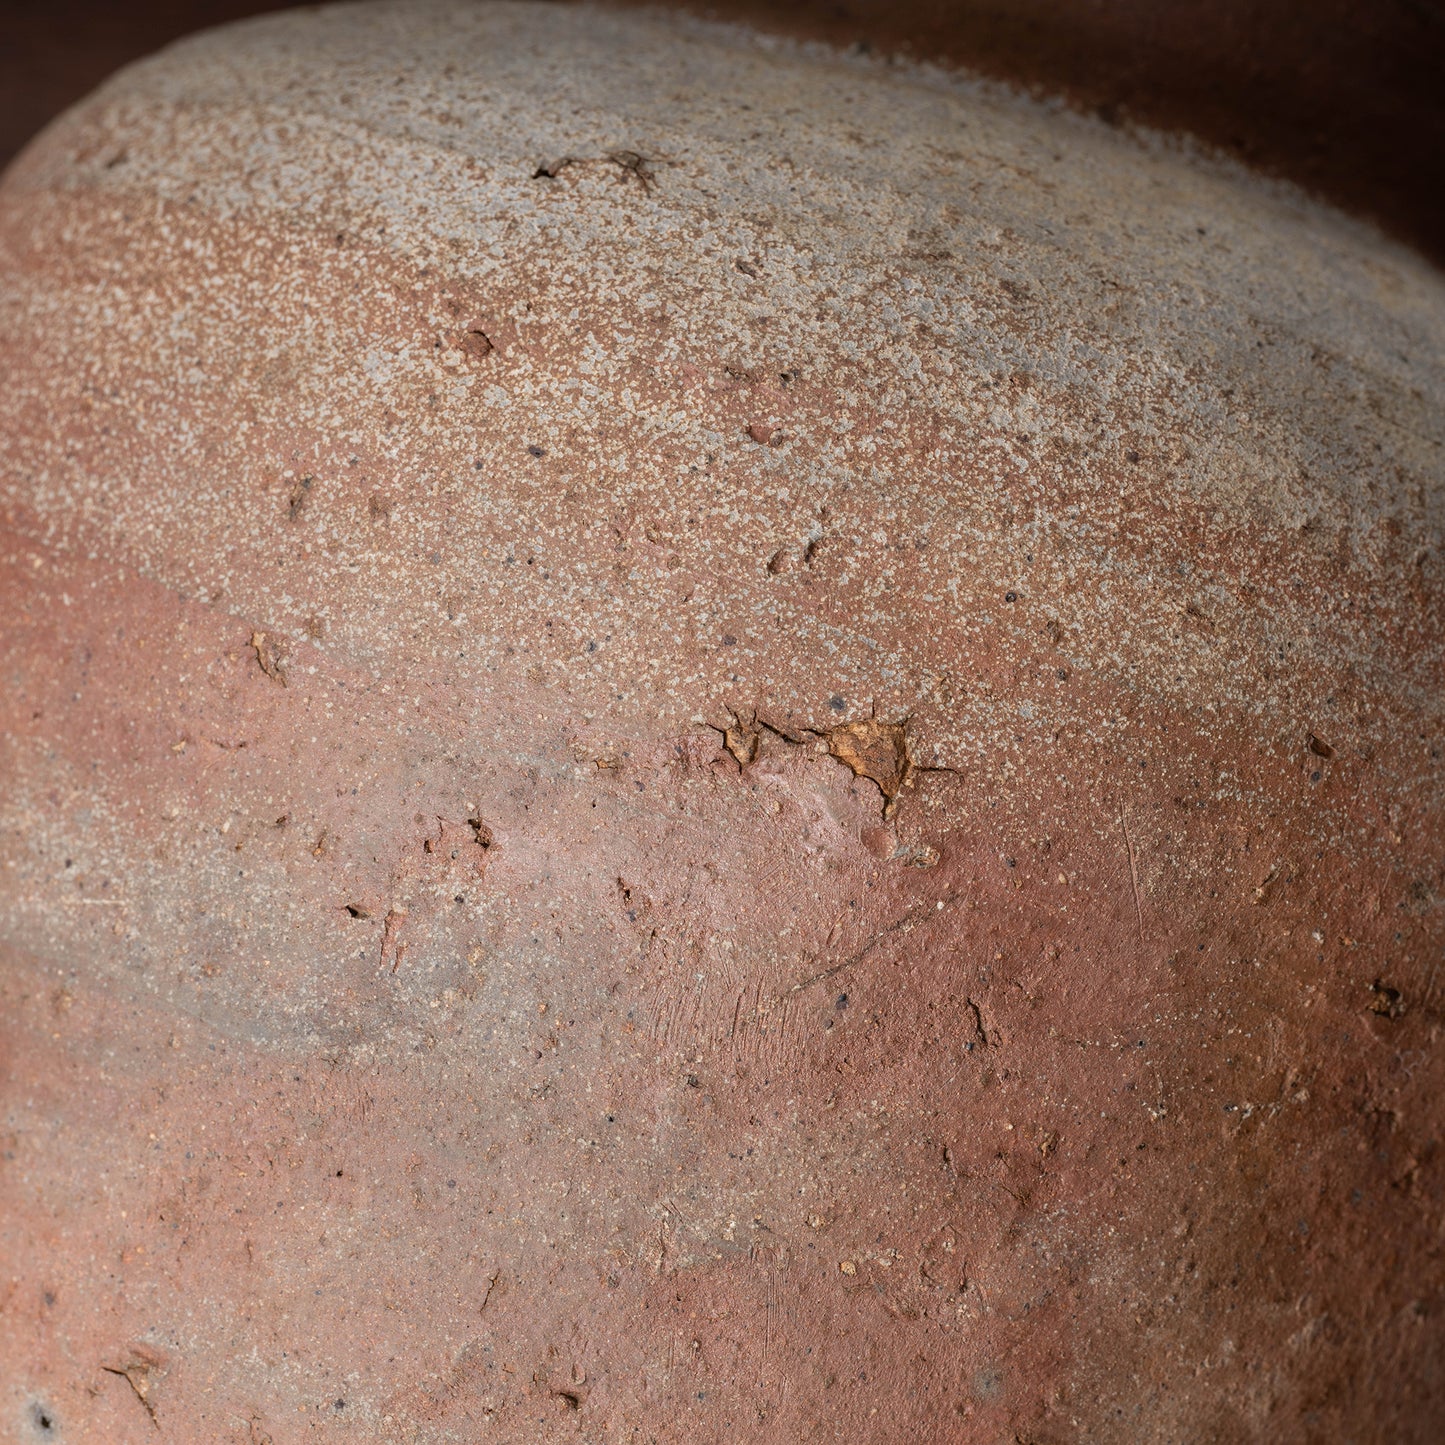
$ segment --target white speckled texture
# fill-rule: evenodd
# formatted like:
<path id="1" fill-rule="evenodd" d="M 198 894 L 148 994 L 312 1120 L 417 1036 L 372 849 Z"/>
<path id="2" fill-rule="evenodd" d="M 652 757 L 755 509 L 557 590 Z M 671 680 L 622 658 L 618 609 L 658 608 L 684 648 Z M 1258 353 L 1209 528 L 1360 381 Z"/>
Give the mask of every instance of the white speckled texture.
<path id="1" fill-rule="evenodd" d="M 686 662 L 657 635 L 637 636 L 676 687 L 648 684 L 628 646 L 582 658 L 580 641 L 639 628 L 638 600 L 656 599 L 680 648 L 727 630 L 790 633 L 820 668 L 869 678 L 859 702 L 917 710 L 946 639 L 898 631 L 898 619 L 936 611 L 951 643 L 1020 625 L 998 600 L 1017 587 L 1027 630 L 1056 618 L 1073 661 L 1159 689 L 1309 716 L 1340 672 L 1371 674 L 1377 632 L 1406 633 L 1402 663 L 1422 698 L 1439 675 L 1438 638 L 1421 630 L 1394 570 L 1439 544 L 1443 298 L 1438 279 L 1410 256 L 1288 192 L 980 86 L 669 19 L 496 6 L 387 4 L 286 15 L 200 37 L 123 73 L 30 153 L 8 186 L 38 232 L 58 204 L 103 235 L 131 196 L 160 207 L 158 244 L 186 247 L 196 269 L 118 291 L 105 272 L 141 259 L 98 251 L 43 321 L 55 345 L 103 327 L 107 344 L 73 380 L 105 393 L 126 338 L 143 334 L 165 392 L 138 397 L 154 451 L 130 474 L 75 476 L 39 457 L 26 498 L 49 517 L 94 517 L 177 587 L 217 589 L 292 632 L 316 609 L 351 656 L 385 648 L 373 612 L 420 587 L 464 596 L 468 633 L 496 640 L 516 601 L 490 606 L 509 544 L 604 553 L 617 514 L 644 514 L 685 576 L 675 588 L 618 585 L 613 561 L 556 568 L 536 607 L 566 611 L 568 634 L 537 661 L 565 670 L 590 709 L 627 693 L 629 710 L 686 719 L 766 695 L 774 708 L 810 716 L 816 705 L 742 639 L 742 651 Z M 384 549 L 316 556 L 288 606 L 214 530 L 239 502 L 258 431 L 286 437 L 300 465 L 403 468 L 408 491 Z M 351 247 L 437 278 L 506 340 L 487 366 L 430 343 L 455 322 L 443 307 L 357 265 Z M 827 540 L 830 616 L 763 572 L 776 550 L 802 547 L 816 529 Z M 209 430 L 210 396 L 245 376 L 259 392 L 247 434 Z M 949 758 L 968 757 L 991 729 L 978 702 L 931 728 Z M 318 540 L 350 534 L 344 475 L 319 485 L 308 521 Z M 308 292 L 354 271 L 351 313 L 317 310 Z M 688 516 L 714 517 L 727 566 L 687 545 Z M 440 574 L 396 562 L 437 550 L 444 508 L 451 523 Z M 457 631 L 431 620 L 422 647 L 450 658 Z M 745 431 L 752 418 L 781 424 L 781 445 L 764 451 Z M 1230 616 L 1203 634 L 1180 623 L 1189 605 Z M 624 151 L 647 157 L 649 183 L 602 158 Z M 549 449 L 542 496 L 524 452 L 530 442 Z M 286 518 L 274 514 L 251 545 L 274 550 Z M 1333 567 L 1357 568 L 1357 596 L 1340 596 Z M 158 527 L 184 572 L 151 559 Z M 569 155 L 585 162 L 539 182 L 536 168 Z M 1262 594 L 1258 607 L 1226 607 L 1243 584 Z M 188 216 L 206 217 L 206 239 L 186 240 Z"/>

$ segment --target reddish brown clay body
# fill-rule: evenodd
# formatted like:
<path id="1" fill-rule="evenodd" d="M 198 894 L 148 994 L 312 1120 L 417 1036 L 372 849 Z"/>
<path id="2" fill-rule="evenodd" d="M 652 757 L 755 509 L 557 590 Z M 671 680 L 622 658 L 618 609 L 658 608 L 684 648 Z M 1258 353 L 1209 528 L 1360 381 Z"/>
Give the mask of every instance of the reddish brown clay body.
<path id="1" fill-rule="evenodd" d="M 23 154 L 0 189 L 0 588 L 0 1437 L 22 1441 L 1428 1441 L 1442 1410 L 1440 493 L 1445 291 L 1431 270 L 1363 227 L 1220 163 L 951 77 L 658 16 L 438 3 L 309 10 L 195 40 L 121 75 Z"/>

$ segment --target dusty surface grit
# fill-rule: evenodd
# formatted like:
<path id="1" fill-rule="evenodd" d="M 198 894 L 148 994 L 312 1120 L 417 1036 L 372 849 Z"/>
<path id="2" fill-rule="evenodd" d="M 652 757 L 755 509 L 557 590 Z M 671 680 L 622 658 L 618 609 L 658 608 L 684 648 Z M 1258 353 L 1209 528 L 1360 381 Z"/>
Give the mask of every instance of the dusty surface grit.
<path id="1" fill-rule="evenodd" d="M 1430 1441 L 1445 1405 L 1441 542 L 1445 287 L 1419 260 L 1278 185 L 973 82 L 676 18 L 511 5 L 384 4 L 303 11 L 196 38 L 120 75 L 18 159 L 0 197 L 0 1439 L 22 1441 L 789 1442 Z"/>

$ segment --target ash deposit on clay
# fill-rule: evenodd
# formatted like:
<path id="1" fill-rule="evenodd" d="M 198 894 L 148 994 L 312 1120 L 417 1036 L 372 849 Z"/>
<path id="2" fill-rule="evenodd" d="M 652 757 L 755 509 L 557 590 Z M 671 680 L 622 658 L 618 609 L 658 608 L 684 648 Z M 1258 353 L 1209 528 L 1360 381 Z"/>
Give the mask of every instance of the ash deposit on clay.
<path id="1" fill-rule="evenodd" d="M 666 15 L 436 1 L 311 8 L 195 37 L 123 72 L 31 144 L 0 186 L 0 1204 L 0 1438 L 69 1440 L 930 1441 L 1427 1440 L 1445 1405 L 1441 1147 L 1441 500 L 1445 287 L 1427 265 L 1360 224 L 1211 157 L 955 76 Z"/>

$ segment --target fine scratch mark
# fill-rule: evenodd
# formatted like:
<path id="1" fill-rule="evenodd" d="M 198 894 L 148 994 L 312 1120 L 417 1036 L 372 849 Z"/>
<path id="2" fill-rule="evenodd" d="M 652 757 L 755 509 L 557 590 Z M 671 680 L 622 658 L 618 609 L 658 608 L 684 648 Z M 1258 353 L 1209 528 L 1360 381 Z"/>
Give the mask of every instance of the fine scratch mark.
<path id="1" fill-rule="evenodd" d="M 831 978 L 863 961 L 882 943 L 894 934 L 910 931 L 920 921 L 919 914 L 928 917 L 955 899 L 957 895 L 950 893 L 935 901 L 934 909 L 928 909 L 926 903 L 921 901 L 913 905 L 899 918 L 884 928 L 852 955 L 839 963 L 801 980 L 793 985 L 779 999 L 780 1003 L 791 995 Z"/>
<path id="2" fill-rule="evenodd" d="M 1122 811 L 1119 816 L 1119 822 L 1124 839 L 1128 858 L 1132 890 L 1140 941 L 1144 942 L 1144 927 L 1135 854 Z"/>
<path id="3" fill-rule="evenodd" d="M 765 1385 L 768 1370 L 771 1348 L 774 1316 L 776 1308 L 775 1272 L 769 1263 L 766 1280 L 767 1287 L 764 1311 L 764 1327 L 761 1362 L 759 1372 L 759 1385 Z"/>

